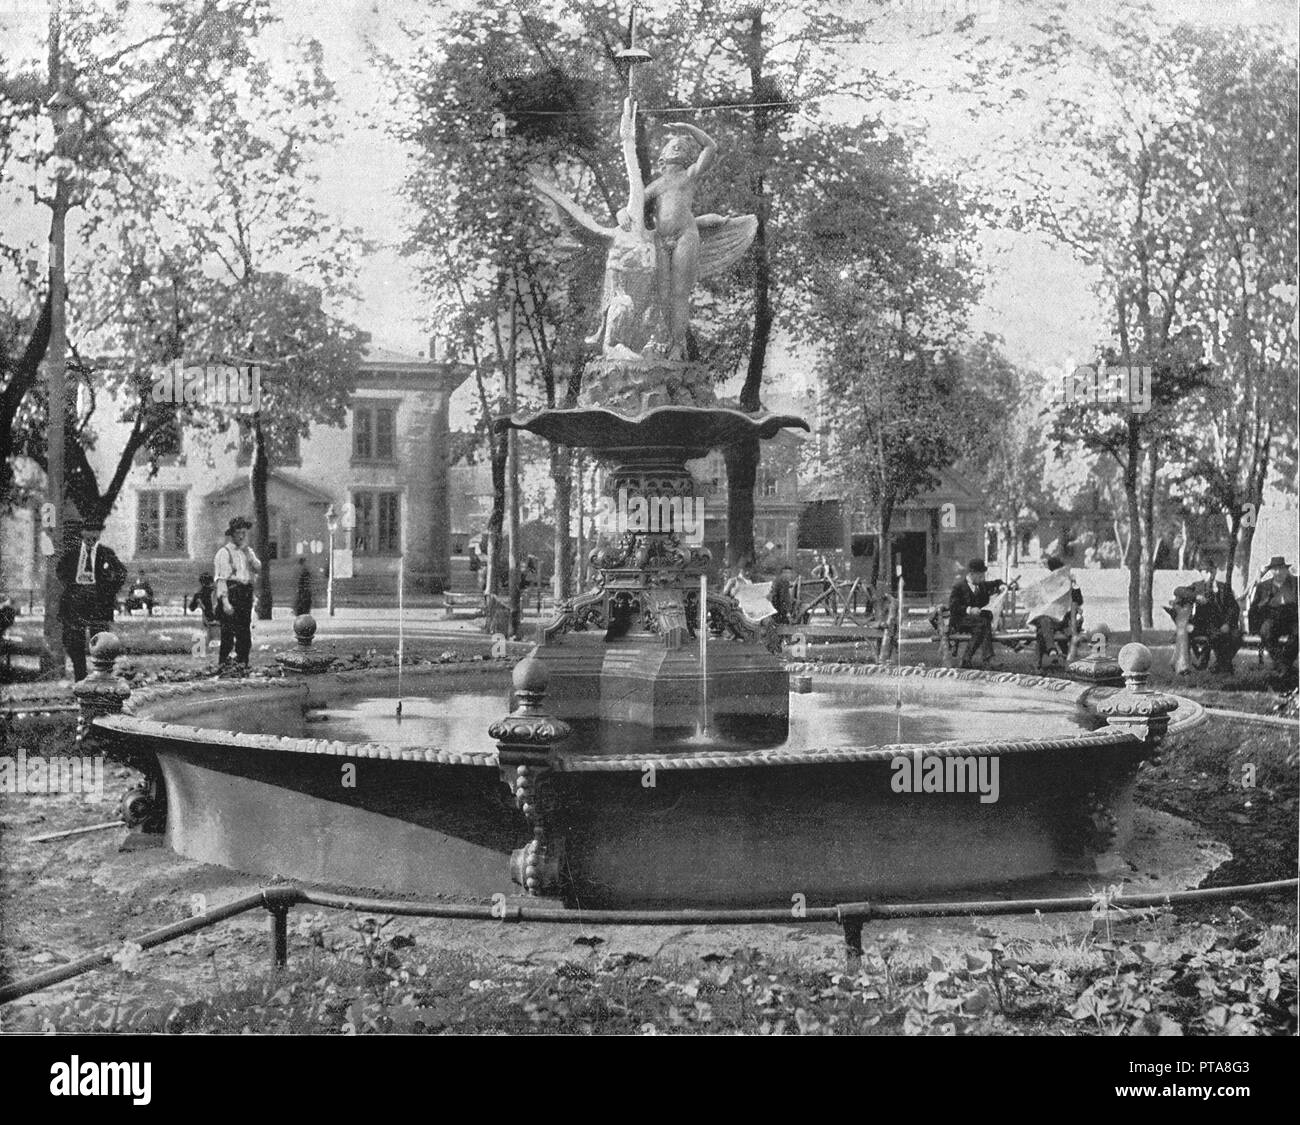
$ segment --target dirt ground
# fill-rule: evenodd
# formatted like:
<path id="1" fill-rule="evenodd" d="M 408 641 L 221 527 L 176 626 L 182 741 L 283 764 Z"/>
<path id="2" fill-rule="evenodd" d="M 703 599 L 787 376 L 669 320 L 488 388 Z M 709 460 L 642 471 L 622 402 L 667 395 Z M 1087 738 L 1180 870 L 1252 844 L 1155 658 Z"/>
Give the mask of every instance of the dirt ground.
<path id="1" fill-rule="evenodd" d="M 252 892 L 264 884 L 257 877 L 191 862 L 162 847 L 121 851 L 126 829 L 115 828 L 38 844 L 27 837 L 116 819 L 118 796 L 136 780 L 129 769 L 109 763 L 102 795 L 0 795 L 0 981 L 12 982 L 58 966 Z M 1134 842 L 1126 852 L 1125 890 L 1167 890 L 1295 877 L 1297 840 L 1296 734 L 1212 718 L 1210 726 L 1142 768 Z M 126 1003 L 192 999 L 227 987 L 270 966 L 269 916 L 258 910 L 142 954 L 132 973 L 111 966 L 0 1007 L 0 1030 L 37 1029 L 79 998 L 115 993 Z M 753 927 L 601 927 L 601 951 L 685 960 L 751 946 L 825 967 L 844 964 L 843 934 L 836 926 L 795 924 Z M 579 927 L 452 922 L 402 918 L 393 925 L 422 947 L 478 954 L 517 964 L 564 963 L 592 937 Z M 1093 929 L 1094 919 L 1084 915 L 907 922 L 919 959 L 929 950 L 968 947 L 981 925 L 1020 941 L 1082 937 Z M 334 910 L 312 915 L 298 907 L 290 914 L 290 960 L 314 944 L 343 949 L 356 943 L 358 918 Z M 1200 677 L 1179 682 L 1178 689 L 1213 706 L 1266 713 L 1277 699 L 1252 678 L 1229 684 Z M 1278 900 L 1244 905 L 1258 920 L 1295 925 L 1295 904 Z M 1227 903 L 1177 912 L 1179 922 L 1194 926 L 1230 917 Z M 1081 882 L 1034 889 L 1043 894 L 1087 894 L 1107 880 L 1097 879 L 1095 888 Z M 1248 787 L 1235 783 L 1242 765 L 1257 759 L 1264 763 L 1258 784 Z M 3 740 L 7 755 L 26 740 L 20 723 Z M 883 923 L 863 933 L 867 943 L 897 925 Z M 51 744 L 67 740 L 50 727 Z"/>
<path id="2" fill-rule="evenodd" d="M 125 830 L 118 828 L 42 843 L 29 843 L 27 837 L 113 819 L 117 795 L 134 781 L 130 770 L 109 766 L 104 796 L 6 796 L 0 816 L 0 861 L 4 874 L 0 935 L 5 979 L 21 979 L 127 940 L 258 889 L 258 878 L 185 860 L 164 847 L 121 851 Z M 1271 845 L 1290 846 L 1294 873 L 1294 796 L 1279 802 L 1262 825 L 1238 825 L 1222 798 L 1194 777 L 1159 778 L 1159 766 L 1142 786 L 1158 808 L 1140 808 L 1125 886 L 1131 891 L 1169 889 L 1284 876 L 1267 858 Z M 136 972 L 101 969 L 0 1008 L 0 1030 L 34 1029 L 80 998 L 101 996 L 109 988 L 125 1002 L 160 1004 L 224 989 L 270 966 L 269 916 L 257 910 L 142 954 Z M 690 960 L 749 946 L 826 968 L 844 965 L 843 933 L 834 925 L 793 925 L 746 927 L 601 927 L 601 952 Z M 395 926 L 423 948 L 480 954 L 510 964 L 566 963 L 590 936 L 582 927 L 473 923 L 401 918 Z M 982 925 L 1012 940 L 1078 940 L 1093 930 L 1094 919 L 1083 915 L 907 922 L 919 958 L 935 950 L 968 947 Z M 356 943 L 358 918 L 336 910 L 312 914 L 299 907 L 290 916 L 290 959 L 308 950 L 307 925 L 315 926 L 314 943 L 343 950 Z M 1170 809 L 1175 808 L 1223 825 L 1220 838 Z M 1092 887 L 1082 884 L 1044 888 L 1042 893 L 1086 894 Z M 882 922 L 863 933 L 867 944 L 898 924 Z M 1188 913 L 1188 920 L 1214 921 L 1215 909 Z M 1286 921 L 1286 904 L 1269 907 L 1273 920 Z M 1281 834 L 1280 841 L 1259 836 L 1258 827 Z M 1223 835 L 1239 841 L 1236 854 L 1223 844 Z M 1289 836 L 1281 830 L 1290 815 Z"/>

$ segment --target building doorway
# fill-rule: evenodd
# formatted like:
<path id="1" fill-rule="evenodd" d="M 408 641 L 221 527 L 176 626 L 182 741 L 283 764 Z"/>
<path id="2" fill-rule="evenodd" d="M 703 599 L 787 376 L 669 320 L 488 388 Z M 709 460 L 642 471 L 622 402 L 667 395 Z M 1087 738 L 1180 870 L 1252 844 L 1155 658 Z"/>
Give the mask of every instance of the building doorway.
<path id="1" fill-rule="evenodd" d="M 896 534 L 892 538 L 892 563 L 889 578 L 891 586 L 896 585 L 895 568 L 901 564 L 903 573 L 904 591 L 909 594 L 925 594 L 928 590 L 927 555 L 927 534 L 922 531 L 910 531 Z"/>

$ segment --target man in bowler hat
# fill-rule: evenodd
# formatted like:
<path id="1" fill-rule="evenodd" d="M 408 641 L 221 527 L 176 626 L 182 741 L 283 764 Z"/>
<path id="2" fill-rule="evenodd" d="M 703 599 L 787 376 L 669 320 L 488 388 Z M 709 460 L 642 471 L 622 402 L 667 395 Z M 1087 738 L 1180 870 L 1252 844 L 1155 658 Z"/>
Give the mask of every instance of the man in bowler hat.
<path id="1" fill-rule="evenodd" d="M 993 594 L 1005 586 L 1001 580 L 986 581 L 987 566 L 983 559 L 974 558 L 969 561 L 966 575 L 954 586 L 949 599 L 949 627 L 953 632 L 968 632 L 971 638 L 961 664 L 963 668 L 972 668 L 972 659 L 977 649 L 981 652 L 982 663 L 987 667 L 993 660 L 993 615 L 985 610 Z"/>

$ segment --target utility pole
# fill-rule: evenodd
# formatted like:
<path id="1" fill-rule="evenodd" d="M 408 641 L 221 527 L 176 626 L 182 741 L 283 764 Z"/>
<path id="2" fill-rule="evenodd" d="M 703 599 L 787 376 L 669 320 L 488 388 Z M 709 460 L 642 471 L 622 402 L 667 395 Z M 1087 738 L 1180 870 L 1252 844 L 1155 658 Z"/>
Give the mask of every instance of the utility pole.
<path id="1" fill-rule="evenodd" d="M 67 340 L 65 255 L 67 214 L 70 208 L 71 187 L 67 167 L 67 137 L 68 110 L 72 102 L 65 85 L 61 46 L 60 0 L 53 0 L 49 22 L 48 75 L 52 95 L 47 103 L 54 132 L 54 181 L 52 194 L 44 200 L 51 209 L 48 280 L 51 306 L 50 336 L 44 362 L 48 409 L 46 444 L 46 496 L 52 518 L 49 528 L 55 554 L 45 560 L 44 587 L 44 638 L 48 652 L 48 669 L 62 674 L 64 662 L 61 628 L 56 611 L 61 591 L 54 564 L 64 545 L 64 504 Z M 99 513 L 82 513 L 85 518 Z"/>

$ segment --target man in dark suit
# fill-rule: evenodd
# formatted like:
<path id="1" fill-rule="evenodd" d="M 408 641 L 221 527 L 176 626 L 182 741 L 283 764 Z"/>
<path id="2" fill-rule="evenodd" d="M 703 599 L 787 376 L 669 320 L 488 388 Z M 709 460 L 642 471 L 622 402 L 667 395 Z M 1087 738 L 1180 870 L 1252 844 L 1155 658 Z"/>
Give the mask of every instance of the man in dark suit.
<path id="1" fill-rule="evenodd" d="M 1202 578 L 1188 587 L 1179 587 L 1174 592 L 1174 601 L 1193 605 L 1190 627 L 1191 638 L 1204 638 L 1214 655 L 1214 671 L 1219 672 L 1231 672 L 1233 659 L 1241 644 L 1240 607 L 1229 586 L 1217 580 L 1217 567 L 1214 561 L 1208 559 L 1200 568 Z"/>
<path id="2" fill-rule="evenodd" d="M 86 677 L 87 636 L 110 629 L 114 615 L 117 596 L 127 577 L 127 570 L 111 549 L 99 542 L 103 527 L 103 520 L 86 519 L 80 527 L 80 541 L 67 548 L 56 564 L 56 573 L 62 586 L 58 609 L 64 649 L 72 661 L 75 680 L 80 681 Z"/>
<path id="3" fill-rule="evenodd" d="M 779 577 L 774 581 L 769 599 L 776 611 L 774 619 L 776 624 L 791 624 L 796 610 L 795 590 L 793 568 L 785 564 L 781 569 Z"/>
<path id="4" fill-rule="evenodd" d="M 993 660 L 993 616 L 986 608 L 990 599 L 1006 584 L 1000 579 L 985 581 L 984 576 L 989 570 L 983 559 L 974 558 L 966 568 L 966 576 L 957 583 L 948 598 L 948 626 L 953 632 L 970 633 L 971 639 L 961 663 L 963 668 L 969 668 L 976 649 L 980 649 L 980 657 L 986 667 Z"/>
<path id="5" fill-rule="evenodd" d="M 949 602 L 949 629 L 953 632 L 968 632 L 972 636 L 960 667 L 972 668 L 972 659 L 977 648 L 981 651 L 982 662 L 986 666 L 991 663 L 993 655 L 993 615 L 986 610 L 992 596 L 1005 585 L 1001 580 L 986 581 L 987 566 L 982 559 L 974 558 L 968 565 L 966 575 L 953 587 Z"/>
<path id="6" fill-rule="evenodd" d="M 1258 582 L 1248 615 L 1248 621 L 1252 629 L 1259 633 L 1262 646 L 1278 668 L 1286 669 L 1295 663 L 1297 655 L 1297 580 L 1283 557 L 1275 555 L 1266 567 L 1267 578 L 1263 578 Z"/>

